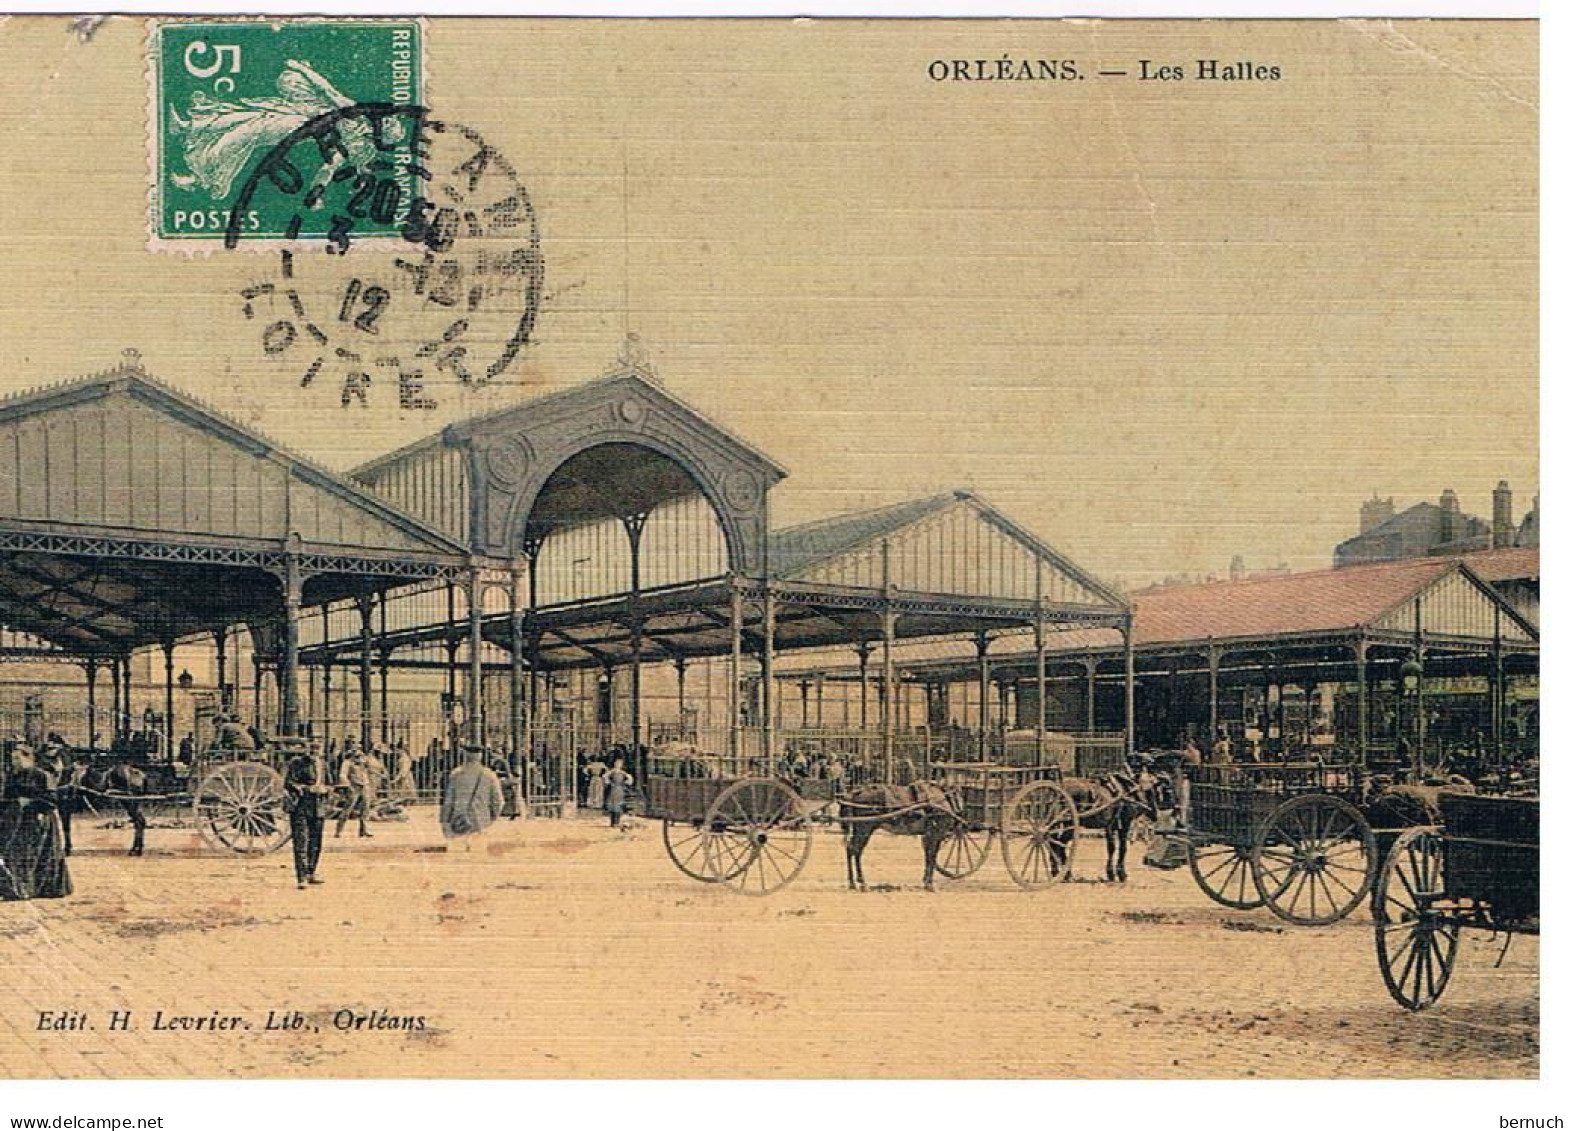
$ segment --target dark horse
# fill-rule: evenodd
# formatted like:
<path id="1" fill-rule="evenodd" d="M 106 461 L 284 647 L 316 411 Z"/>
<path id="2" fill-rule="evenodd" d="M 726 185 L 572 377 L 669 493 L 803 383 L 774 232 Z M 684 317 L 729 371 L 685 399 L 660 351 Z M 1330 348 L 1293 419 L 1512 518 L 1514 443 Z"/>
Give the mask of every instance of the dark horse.
<path id="1" fill-rule="evenodd" d="M 1080 827 L 1104 830 L 1106 845 L 1106 879 L 1110 882 L 1127 882 L 1126 859 L 1132 827 L 1137 817 L 1143 816 L 1156 821 L 1158 809 L 1166 806 L 1160 792 L 1164 787 L 1163 779 L 1152 774 L 1143 768 L 1102 773 L 1090 778 L 1067 778 L 1061 784 L 1076 805 Z"/>
<path id="2" fill-rule="evenodd" d="M 90 803 L 96 799 L 114 801 L 123 808 L 133 828 L 133 840 L 128 855 L 143 856 L 147 821 L 143 811 L 143 797 L 148 791 L 148 775 L 131 762 L 116 761 L 77 767 L 70 791 L 73 796 L 66 802 L 73 805 L 80 799 Z"/>
<path id="3" fill-rule="evenodd" d="M 868 785 L 857 787 L 840 800 L 840 814 L 845 843 L 849 889 L 866 889 L 862 864 L 863 854 L 875 830 L 882 827 L 896 833 L 921 836 L 924 854 L 924 888 L 932 892 L 939 850 L 946 837 L 959 822 L 946 791 L 934 782 L 917 782 L 907 785 Z"/>

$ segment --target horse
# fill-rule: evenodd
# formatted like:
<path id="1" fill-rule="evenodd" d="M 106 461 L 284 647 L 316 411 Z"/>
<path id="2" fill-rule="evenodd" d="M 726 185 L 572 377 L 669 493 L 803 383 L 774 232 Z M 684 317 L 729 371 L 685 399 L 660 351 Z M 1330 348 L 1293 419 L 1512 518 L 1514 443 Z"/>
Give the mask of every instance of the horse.
<path id="1" fill-rule="evenodd" d="M 916 782 L 906 785 L 869 785 L 857 787 L 841 799 L 839 807 L 846 854 L 849 890 L 866 890 L 862 864 L 863 854 L 875 830 L 882 827 L 897 834 L 921 835 L 924 854 L 924 890 L 934 891 L 934 878 L 940 845 L 960 820 L 945 790 L 935 782 Z"/>
<path id="2" fill-rule="evenodd" d="M 1372 790 L 1365 807 L 1368 821 L 1376 829 L 1399 829 L 1417 826 L 1438 825 L 1442 823 L 1439 795 L 1443 792 L 1475 793 L 1474 785 L 1465 778 L 1454 775 L 1445 780 L 1418 784 L 1391 782 L 1378 785 Z"/>
<path id="3" fill-rule="evenodd" d="M 1127 881 L 1126 861 L 1132 826 L 1139 815 L 1155 821 L 1159 809 L 1165 807 L 1159 793 L 1164 787 L 1163 779 L 1142 768 L 1105 772 L 1090 778 L 1075 777 L 1064 779 L 1061 784 L 1076 806 L 1079 826 L 1091 829 L 1103 828 L 1106 845 L 1106 881 L 1123 883 Z"/>
<path id="4" fill-rule="evenodd" d="M 148 792 L 148 776 L 142 769 L 126 760 L 91 765 L 75 767 L 71 792 L 76 796 L 99 796 L 116 802 L 122 806 L 133 828 L 133 840 L 127 855 L 138 856 L 144 855 L 144 843 L 147 821 L 142 811 L 143 802 L 140 797 Z"/>

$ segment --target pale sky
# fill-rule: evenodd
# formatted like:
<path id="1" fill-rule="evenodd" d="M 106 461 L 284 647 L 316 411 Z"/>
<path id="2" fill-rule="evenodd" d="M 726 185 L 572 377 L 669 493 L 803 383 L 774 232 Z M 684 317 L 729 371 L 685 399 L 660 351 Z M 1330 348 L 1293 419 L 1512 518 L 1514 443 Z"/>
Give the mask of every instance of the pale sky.
<path id="1" fill-rule="evenodd" d="M 0 129 L 13 140 L 0 167 L 2 393 L 107 368 L 134 346 L 151 372 L 335 468 L 346 468 L 464 416 L 600 375 L 629 327 L 641 334 L 667 387 L 783 464 L 792 474 L 772 495 L 778 524 L 968 485 L 1093 571 L 1136 584 L 1167 573 L 1223 571 L 1236 552 L 1252 566 L 1323 567 L 1374 489 L 1403 505 L 1455 488 L 1466 511 L 1489 517 L 1491 487 L 1508 478 L 1521 516 L 1537 489 L 1537 37 L 1534 23 L 715 22 L 443 22 L 427 25 L 427 102 L 438 117 L 472 126 L 515 166 L 539 213 L 548 287 L 534 342 L 490 392 L 435 386 L 437 412 L 401 412 L 388 388 L 366 409 L 340 409 L 336 385 L 299 388 L 300 367 L 265 355 L 238 291 L 277 272 L 274 257 L 237 251 L 181 256 L 147 250 L 149 92 L 142 20 L 115 17 L 84 45 L 59 17 L 14 17 L 0 26 Z M 1128 75 L 1063 82 L 934 82 L 931 61 L 1074 58 L 1083 71 L 1212 58 L 1280 66 L 1279 81 L 1143 83 Z M 387 253 L 358 249 L 345 261 L 368 278 L 388 272 Z"/>

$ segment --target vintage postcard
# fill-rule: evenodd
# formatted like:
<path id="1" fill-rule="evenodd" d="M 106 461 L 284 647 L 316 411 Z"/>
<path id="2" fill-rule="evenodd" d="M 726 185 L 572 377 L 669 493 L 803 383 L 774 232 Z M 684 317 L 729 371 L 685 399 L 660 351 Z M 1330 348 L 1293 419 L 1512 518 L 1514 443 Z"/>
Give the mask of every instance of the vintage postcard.
<path id="1" fill-rule="evenodd" d="M 14 16 L 0 21 L 0 297 L 0 961 L 0 1078 L 441 1078 L 1536 1079 L 1541 1075 L 1539 897 L 1538 25 L 1533 21 L 679 20 Z"/>

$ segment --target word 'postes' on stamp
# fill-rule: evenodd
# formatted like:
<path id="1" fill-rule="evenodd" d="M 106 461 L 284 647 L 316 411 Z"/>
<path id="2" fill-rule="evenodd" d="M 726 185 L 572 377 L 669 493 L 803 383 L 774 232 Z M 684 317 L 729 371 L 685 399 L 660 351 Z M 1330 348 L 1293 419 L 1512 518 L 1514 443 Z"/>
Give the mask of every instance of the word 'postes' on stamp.
<path id="1" fill-rule="evenodd" d="M 150 221 L 153 246 L 200 246 L 203 240 L 215 244 L 232 231 L 245 242 L 284 239 L 292 215 L 282 202 L 257 201 L 243 209 L 236 202 L 247 170 L 274 145 L 320 115 L 360 103 L 412 106 L 424 103 L 421 23 L 415 20 L 235 20 L 154 21 L 150 33 L 152 187 Z M 316 184 L 332 176 L 345 157 L 326 154 L 302 168 L 303 175 Z M 348 158 L 365 157 L 370 142 L 347 127 L 342 136 Z M 407 166 L 414 160 L 408 142 L 394 159 Z M 318 218 L 308 216 L 305 231 L 317 235 Z"/>
<path id="2" fill-rule="evenodd" d="M 264 354 L 289 364 L 302 387 L 332 385 L 342 406 L 365 405 L 384 387 L 403 409 L 433 409 L 438 385 L 471 389 L 498 380 L 530 340 L 538 313 L 544 277 L 539 228 L 530 196 L 508 161 L 471 127 L 436 120 L 423 108 L 371 103 L 334 110 L 300 125 L 257 161 L 240 189 L 226 234 L 226 246 L 237 247 L 245 237 L 246 214 L 287 215 L 276 275 L 242 290 L 244 316 L 260 324 L 259 345 Z"/>

